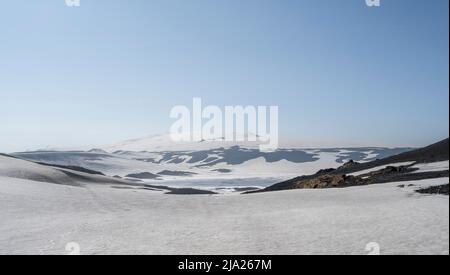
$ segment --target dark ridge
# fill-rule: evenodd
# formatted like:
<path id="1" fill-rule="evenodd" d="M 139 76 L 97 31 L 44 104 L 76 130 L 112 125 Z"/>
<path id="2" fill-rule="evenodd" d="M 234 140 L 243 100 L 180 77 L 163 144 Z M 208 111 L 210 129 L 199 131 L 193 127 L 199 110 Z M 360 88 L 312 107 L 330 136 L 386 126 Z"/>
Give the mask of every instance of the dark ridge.
<path id="1" fill-rule="evenodd" d="M 401 162 L 408 162 L 413 161 L 419 163 L 429 163 L 442 161 L 449 160 L 449 140 L 448 138 L 444 140 L 426 147 L 410 151 L 393 156 L 382 159 L 376 160 L 370 162 L 352 166 L 353 167 L 344 167 L 340 169 L 339 173 L 351 173 L 358 172 L 364 170 L 373 168 L 379 166 Z"/>
<path id="2" fill-rule="evenodd" d="M 163 176 L 190 176 L 198 174 L 193 172 L 179 171 L 175 171 L 165 170 L 158 173 L 156 174 Z"/>
<path id="3" fill-rule="evenodd" d="M 416 161 L 420 163 L 428 163 L 449 160 L 449 139 L 447 139 L 423 148 L 407 152 L 387 158 L 385 159 L 392 161 Z"/>
<path id="4" fill-rule="evenodd" d="M 124 177 L 139 179 L 157 179 L 161 177 L 152 173 L 146 172 L 142 172 L 144 173 L 136 173 L 127 175 Z"/>
<path id="5" fill-rule="evenodd" d="M 2 153 L 0 153 L 0 156 L 12 158 L 19 159 L 17 157 Z"/>
<path id="6" fill-rule="evenodd" d="M 436 186 L 418 190 L 416 190 L 417 193 L 424 194 L 432 194 L 449 195 L 449 184 L 444 185 Z"/>
<path id="7" fill-rule="evenodd" d="M 106 176 L 101 172 L 89 169 L 82 167 L 76 166 L 72 166 L 62 165 L 52 164 L 41 162 L 37 162 L 30 160 L 23 159 L 15 156 L 11 156 L 6 154 L 0 153 L 1 156 L 13 158 L 31 162 L 41 165 L 49 167 L 60 168 L 74 171 L 81 172 L 94 175 L 97 175 Z"/>
<path id="8" fill-rule="evenodd" d="M 77 166 L 69 166 L 63 165 L 51 164 L 39 162 L 34 162 L 41 165 L 50 167 L 66 169 L 74 171 L 81 172 L 94 175 L 99 175 L 104 176 L 106 175 L 101 172 L 97 171 L 81 167 Z"/>
<path id="9" fill-rule="evenodd" d="M 142 188 L 145 188 L 149 190 L 154 190 L 156 189 L 169 191 L 165 193 L 167 194 L 178 195 L 212 195 L 217 194 L 216 192 L 205 190 L 190 188 L 176 188 L 165 186 L 153 185 L 146 184 L 142 185 L 138 185 Z"/>
<path id="10" fill-rule="evenodd" d="M 211 171 L 222 173 L 230 173 L 233 171 L 230 169 L 216 169 Z"/>
<path id="11" fill-rule="evenodd" d="M 178 195 L 212 195 L 217 194 L 216 192 L 204 190 L 189 188 L 173 188 L 168 192 L 165 194 Z"/>
<path id="12" fill-rule="evenodd" d="M 120 185 L 127 184 L 132 184 L 132 182 L 130 181 L 122 180 L 106 176 L 99 175 L 95 175 L 83 173 L 77 173 L 67 170 L 59 170 L 68 176 L 73 180 L 77 182 L 93 183 L 93 184 L 97 183 L 98 184 L 122 184 Z M 97 176 L 94 179 L 93 176 Z"/>
<path id="13" fill-rule="evenodd" d="M 234 188 L 234 191 L 237 192 L 246 192 L 260 190 L 260 188 L 256 187 L 241 187 L 237 188 Z"/>

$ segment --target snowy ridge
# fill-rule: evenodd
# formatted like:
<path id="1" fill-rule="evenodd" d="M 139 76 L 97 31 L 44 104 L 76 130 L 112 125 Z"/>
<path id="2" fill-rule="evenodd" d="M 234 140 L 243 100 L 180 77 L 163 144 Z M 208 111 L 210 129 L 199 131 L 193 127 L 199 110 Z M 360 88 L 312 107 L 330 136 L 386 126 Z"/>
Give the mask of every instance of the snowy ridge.
<path id="1" fill-rule="evenodd" d="M 145 138 L 137 139 L 133 139 L 101 147 L 102 150 L 112 153 L 118 151 L 145 152 L 177 151 L 190 151 L 207 150 L 219 148 L 228 148 L 234 146 L 239 146 L 243 148 L 258 148 L 261 143 L 257 141 L 228 142 L 222 137 L 214 139 L 195 141 L 173 141 L 170 134 L 164 134 L 162 135 L 153 135 Z M 245 136 L 246 141 L 250 138 L 257 140 L 257 135 L 250 134 Z"/>

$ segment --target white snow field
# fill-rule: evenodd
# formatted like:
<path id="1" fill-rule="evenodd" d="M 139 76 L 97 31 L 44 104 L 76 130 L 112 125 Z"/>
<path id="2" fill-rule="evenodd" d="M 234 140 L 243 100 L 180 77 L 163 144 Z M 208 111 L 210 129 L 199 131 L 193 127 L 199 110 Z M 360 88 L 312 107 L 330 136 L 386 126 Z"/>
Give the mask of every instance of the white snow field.
<path id="1" fill-rule="evenodd" d="M 441 161 L 443 162 L 438 162 L 422 164 L 416 164 L 411 168 L 417 168 L 420 169 L 412 173 L 416 173 L 429 172 L 444 171 L 449 170 L 449 161 Z"/>
<path id="2" fill-rule="evenodd" d="M 449 254 L 449 197 L 440 195 L 422 195 L 413 191 L 418 188 L 449 183 L 447 178 L 402 183 L 406 188 L 397 187 L 401 183 L 393 183 L 341 189 L 311 190 L 296 190 L 248 195 L 178 196 L 140 189 L 117 189 L 108 184 L 86 184 L 79 186 L 61 185 L 0 176 L 0 254 L 67 254 L 66 243 L 76 242 L 79 246 L 81 254 L 367 254 L 366 245 L 373 242 L 379 243 L 381 254 Z"/>
<path id="3" fill-rule="evenodd" d="M 348 174 L 351 176 L 359 176 L 385 169 L 386 168 L 390 166 L 393 167 L 407 166 L 411 165 L 415 163 L 415 161 L 412 161 L 408 162 L 404 162 L 392 163 L 385 165 L 379 166 L 372 168 Z M 444 168 L 443 170 L 445 170 Z"/>

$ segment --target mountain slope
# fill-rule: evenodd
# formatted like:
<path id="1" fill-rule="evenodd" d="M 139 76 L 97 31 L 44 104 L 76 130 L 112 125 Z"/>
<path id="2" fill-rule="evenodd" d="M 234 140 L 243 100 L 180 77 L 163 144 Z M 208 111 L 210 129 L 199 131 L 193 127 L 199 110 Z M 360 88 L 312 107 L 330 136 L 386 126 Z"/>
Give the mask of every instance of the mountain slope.
<path id="1" fill-rule="evenodd" d="M 67 168 L 61 168 L 44 165 L 4 155 L 0 155 L 0 177 L 22 179 L 40 182 L 44 182 L 57 184 L 78 186 L 84 183 L 110 183 L 125 184 L 129 182 L 90 173 L 82 172 Z"/>
<path id="2" fill-rule="evenodd" d="M 343 187 L 368 184 L 418 180 L 447 177 L 449 176 L 448 166 L 449 154 L 449 138 L 429 146 L 382 159 L 364 163 L 358 163 L 351 161 L 335 169 L 326 169 L 318 171 L 316 174 L 297 177 L 289 180 L 272 185 L 262 190 L 250 192 L 249 193 L 298 189 Z M 423 163 L 437 163 L 438 162 L 447 161 L 446 166 L 435 171 L 427 171 L 423 172 L 414 164 Z"/>
<path id="3" fill-rule="evenodd" d="M 400 154 L 369 162 L 365 163 L 355 166 L 343 169 L 339 172 L 344 173 L 351 173 L 379 166 L 393 163 L 404 162 L 409 162 L 411 161 L 421 163 L 429 163 L 442 161 L 449 160 L 449 140 L 448 138 L 433 144 L 426 147 L 413 150 L 405 152 Z"/>

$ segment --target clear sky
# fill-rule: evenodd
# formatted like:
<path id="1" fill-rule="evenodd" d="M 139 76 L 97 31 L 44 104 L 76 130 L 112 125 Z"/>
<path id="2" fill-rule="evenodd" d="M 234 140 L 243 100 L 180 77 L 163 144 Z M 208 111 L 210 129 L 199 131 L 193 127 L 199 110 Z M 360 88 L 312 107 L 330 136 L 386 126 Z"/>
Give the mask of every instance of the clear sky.
<path id="1" fill-rule="evenodd" d="M 126 139 L 167 132 L 173 120 L 168 117 L 173 105 L 191 105 L 193 97 L 201 97 L 206 105 L 278 105 L 280 109 L 280 136 L 300 139 L 343 140 L 363 144 L 412 145 L 421 146 L 449 136 L 449 0 L 382 0 L 379 8 L 368 8 L 363 0 L 83 0 L 79 8 L 67 8 L 63 0 L 0 0 L 0 151 L 7 152 L 48 147 L 105 144 Z"/>

